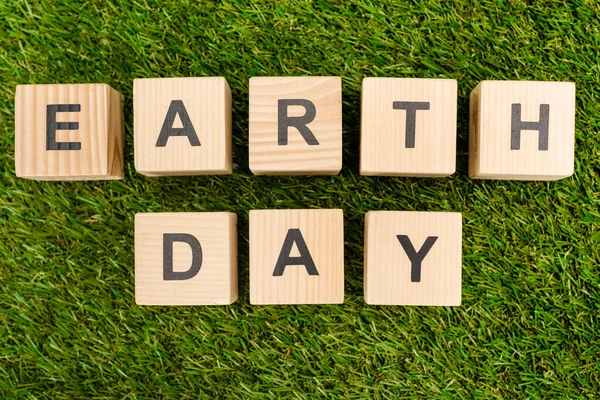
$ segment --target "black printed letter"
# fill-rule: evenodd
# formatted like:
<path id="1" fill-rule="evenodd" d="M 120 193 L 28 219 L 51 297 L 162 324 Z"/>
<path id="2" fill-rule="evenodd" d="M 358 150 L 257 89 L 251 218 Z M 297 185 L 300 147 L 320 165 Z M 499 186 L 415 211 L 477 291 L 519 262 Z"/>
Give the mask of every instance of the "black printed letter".
<path id="1" fill-rule="evenodd" d="M 165 147 L 170 136 L 187 136 L 191 146 L 200 146 L 200 142 L 182 100 L 173 100 L 170 104 L 167 114 L 160 132 L 160 134 L 156 143 L 156 147 Z M 172 128 L 177 115 L 179 115 L 183 128 Z"/>
<path id="2" fill-rule="evenodd" d="M 549 131 L 549 104 L 541 104 L 539 110 L 540 120 L 537 122 L 525 122 L 521 120 L 521 104 L 517 103 L 512 105 L 511 116 L 511 150 L 520 150 L 520 139 L 522 130 L 531 130 L 539 132 L 538 143 L 538 150 L 543 151 L 548 151 Z"/>
<path id="3" fill-rule="evenodd" d="M 416 252 L 414 247 L 411 242 L 408 236 L 404 235 L 396 235 L 399 241 L 411 262 L 411 282 L 421 282 L 421 265 L 423 260 L 430 250 L 438 238 L 437 236 L 430 236 L 426 239 L 419 252 Z"/>
<path id="4" fill-rule="evenodd" d="M 306 99 L 280 99 L 278 102 L 278 145 L 288 145 L 288 127 L 295 127 L 309 145 L 319 145 L 319 143 L 311 131 L 306 125 L 313 121 L 316 115 L 316 108 L 313 102 Z M 288 106 L 300 106 L 304 107 L 306 111 L 304 115 L 299 117 L 288 117 Z"/>
<path id="5" fill-rule="evenodd" d="M 47 107 L 46 134 L 46 150 L 81 150 L 81 142 L 56 142 L 56 130 L 79 130 L 79 122 L 56 122 L 56 114 L 59 112 L 80 112 L 81 108 L 80 104 L 49 104 Z"/>
<path id="6" fill-rule="evenodd" d="M 313 260 L 301 233 L 299 229 L 289 229 L 285 239 L 272 276 L 282 276 L 287 265 L 304 265 L 306 268 L 309 275 L 319 275 Z M 291 257 L 290 254 L 294 243 L 296 243 L 300 256 L 298 257 Z"/>
<path id="7" fill-rule="evenodd" d="M 163 234 L 163 280 L 185 280 L 190 279 L 197 275 L 200 270 L 202 263 L 202 249 L 198 240 L 193 235 L 182 233 L 177 234 Z M 173 242 L 182 242 L 186 243 L 191 247 L 192 253 L 192 262 L 189 270 L 181 272 L 177 272 L 173 270 Z"/>
<path id="8" fill-rule="evenodd" d="M 406 114 L 405 145 L 406 148 L 414 148 L 415 146 L 416 114 L 417 110 L 430 110 L 430 102 L 411 102 L 393 101 L 393 109 L 399 109 L 406 110 Z"/>

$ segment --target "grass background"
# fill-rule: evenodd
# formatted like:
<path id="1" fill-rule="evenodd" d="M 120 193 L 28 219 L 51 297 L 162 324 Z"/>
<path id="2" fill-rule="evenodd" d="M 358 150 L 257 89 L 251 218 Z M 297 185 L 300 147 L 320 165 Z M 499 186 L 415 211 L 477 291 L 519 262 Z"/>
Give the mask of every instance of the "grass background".
<path id="1" fill-rule="evenodd" d="M 179 398 L 386 398 L 399 396 L 437 398 L 594 398 L 600 390 L 599 336 L 600 291 L 599 103 L 600 85 L 600 4 L 595 1 L 480 1 L 377 2 L 365 0 L 341 2 L 279 1 L 243 2 L 132 1 L 40 2 L 7 0 L 0 4 L 0 349 L 0 398 L 168 397 Z M 467 178 L 468 94 L 483 79 L 571 80 L 577 84 L 576 164 L 574 177 L 555 182 L 472 181 Z M 126 180 L 111 182 L 41 182 L 17 179 L 14 172 L 14 94 L 16 84 L 105 82 L 125 94 Z M 134 304 L 133 217 L 139 211 L 236 211 L 239 221 L 240 299 L 229 307 L 139 307 Z M 134 171 L 132 139 L 132 81 L 135 77 L 226 76 L 233 91 L 234 174 L 230 176 L 146 178 Z M 358 175 L 360 95 L 361 81 L 364 76 L 441 77 L 459 80 L 458 173 L 445 179 L 384 178 L 362 177 Z M 255 75 L 341 75 L 343 79 L 344 167 L 339 177 L 256 177 L 249 171 L 247 141 L 248 79 Z M 363 217 L 368 210 L 458 211 L 463 213 L 463 305 L 457 308 L 369 307 L 363 301 Z M 345 210 L 346 301 L 341 306 L 250 307 L 248 291 L 248 210 L 265 208 L 343 208 Z"/>

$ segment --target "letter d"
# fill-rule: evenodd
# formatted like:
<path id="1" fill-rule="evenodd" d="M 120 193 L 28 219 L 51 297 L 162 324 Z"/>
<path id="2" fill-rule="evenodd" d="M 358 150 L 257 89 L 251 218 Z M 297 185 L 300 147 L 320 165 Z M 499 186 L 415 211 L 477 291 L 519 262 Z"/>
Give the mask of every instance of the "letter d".
<path id="1" fill-rule="evenodd" d="M 202 263 L 202 249 L 200 243 L 193 235 L 182 233 L 175 234 L 163 234 L 163 280 L 187 280 L 192 278 L 197 275 L 200 270 Z M 186 271 L 180 272 L 173 270 L 173 242 L 183 242 L 189 245 L 192 251 L 192 260 L 190 268 Z"/>

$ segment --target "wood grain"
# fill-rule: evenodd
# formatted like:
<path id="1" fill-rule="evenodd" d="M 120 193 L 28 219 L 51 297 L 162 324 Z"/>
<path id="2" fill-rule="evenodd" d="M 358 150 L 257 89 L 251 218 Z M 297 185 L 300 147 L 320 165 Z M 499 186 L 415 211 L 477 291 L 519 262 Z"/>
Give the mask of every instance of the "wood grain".
<path id="1" fill-rule="evenodd" d="M 231 101 L 231 91 L 224 77 L 200 77 L 198 78 L 154 78 L 134 80 L 134 156 L 136 170 L 144 175 L 153 176 L 186 175 L 232 174 Z M 182 100 L 201 146 L 192 146 L 187 136 L 170 137 L 165 147 L 157 147 L 156 143 L 170 107 L 172 100 Z"/>
<path id="2" fill-rule="evenodd" d="M 497 81 L 481 81 L 471 94 L 470 101 L 469 167 L 469 177 L 477 179 L 536 180 L 555 180 L 571 176 L 574 168 L 575 114 L 575 84 L 567 82 Z M 511 150 L 511 104 L 521 103 L 521 121 L 540 121 L 540 104 L 549 104 L 548 150 L 540 151 L 538 145 L 538 131 L 522 130 L 519 150 Z"/>
<path id="3" fill-rule="evenodd" d="M 234 303 L 238 295 L 236 214 L 224 212 L 200 212 L 198 213 L 138 213 L 135 217 L 135 302 L 140 305 L 224 305 Z M 202 250 L 202 264 L 197 275 L 188 280 L 163 280 L 163 237 L 164 233 L 185 233 L 193 235 L 200 243 Z M 191 264 L 192 256 L 191 247 L 184 243 L 175 243 L 173 247 L 173 270 L 186 271 Z"/>
<path id="4" fill-rule="evenodd" d="M 364 282 L 365 300 L 368 304 L 377 305 L 456 306 L 461 304 L 462 242 L 462 218 L 460 213 L 440 212 L 382 211 L 369 211 L 365 219 L 365 259 Z M 422 260 L 420 282 L 413 282 L 411 276 L 411 262 L 399 240 L 398 235 L 407 235 L 416 251 L 420 250 L 429 236 L 438 238 Z"/>
<path id="5" fill-rule="evenodd" d="M 249 108 L 249 163 L 251 171 L 258 175 L 336 175 L 342 167 L 342 90 L 340 77 L 252 77 L 250 81 Z M 288 145 L 278 145 L 278 103 L 279 99 L 308 99 L 314 103 L 317 112 L 314 120 L 307 125 L 319 143 L 318 145 L 309 145 L 295 127 L 288 127 Z M 301 107 L 289 107 L 289 116 L 302 116 L 306 111 Z"/>
<path id="6" fill-rule="evenodd" d="M 457 81 L 449 79 L 379 78 L 363 78 L 361 108 L 361 147 L 360 170 L 361 175 L 439 177 L 451 175 L 455 172 L 456 160 Z M 406 147 L 405 143 L 406 137 L 407 111 L 393 108 L 394 102 L 429 102 L 429 109 L 416 111 L 414 130 L 414 147 Z"/>
<path id="7" fill-rule="evenodd" d="M 52 84 L 50 85 L 20 85 L 16 87 L 15 106 L 15 163 L 16 175 L 23 178 L 42 180 L 89 180 L 122 179 L 124 159 L 122 104 L 122 97 L 119 92 L 104 84 Z M 59 122 L 75 122 L 79 124 L 78 130 L 56 130 L 56 142 L 80 142 L 80 150 L 46 150 L 47 106 L 53 104 L 79 104 L 80 112 L 58 112 L 55 119 Z"/>
<path id="8" fill-rule="evenodd" d="M 342 304 L 344 299 L 344 250 L 343 227 L 343 211 L 336 209 L 321 210 L 250 210 L 250 304 Z M 281 276 L 272 276 L 285 239 L 290 229 L 299 229 L 305 241 L 319 275 L 310 275 L 304 265 L 289 265 Z M 299 256 L 299 249 L 294 247 L 291 256 Z"/>

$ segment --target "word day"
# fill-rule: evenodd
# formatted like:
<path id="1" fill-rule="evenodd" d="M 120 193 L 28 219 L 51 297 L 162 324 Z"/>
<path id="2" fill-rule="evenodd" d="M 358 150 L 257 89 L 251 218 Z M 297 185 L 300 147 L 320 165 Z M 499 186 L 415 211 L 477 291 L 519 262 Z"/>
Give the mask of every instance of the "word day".
<path id="1" fill-rule="evenodd" d="M 138 213 L 135 219 L 135 301 L 141 305 L 195 305 L 230 304 L 237 299 L 237 249 L 236 214 L 223 212 L 202 212 L 198 213 Z M 370 211 L 365 218 L 364 294 L 367 304 L 446 306 L 459 306 L 461 301 L 461 272 L 462 218 L 460 213 L 435 212 Z M 344 256 L 343 211 L 335 209 L 313 209 L 309 210 L 250 210 L 249 254 L 250 304 L 338 304 L 344 301 Z"/>
<path id="2" fill-rule="evenodd" d="M 555 180 L 571 176 L 574 169 L 575 85 L 567 82 L 481 81 L 470 94 L 469 177 L 479 179 Z M 18 85 L 15 102 L 15 160 L 17 177 L 51 180 L 123 179 L 124 159 L 122 94 L 104 84 Z M 227 174 L 232 172 L 232 130 L 231 91 L 224 77 L 135 79 L 133 92 L 135 169 L 148 176 Z M 135 297 L 139 305 L 193 305 L 232 304 L 237 298 L 237 249 L 236 214 L 218 213 L 144 213 L 135 215 Z M 448 79 L 365 78 L 362 83 L 360 165 L 361 175 L 442 177 L 454 174 L 456 165 L 457 81 Z M 249 80 L 249 166 L 256 175 L 334 175 L 342 169 L 342 90 L 340 77 L 256 77 Z M 368 304 L 454 306 L 461 303 L 462 218 L 460 213 L 434 212 L 372 211 L 365 216 L 364 296 Z M 344 294 L 343 210 L 250 210 L 250 303 L 255 304 L 306 304 L 343 303 Z"/>

